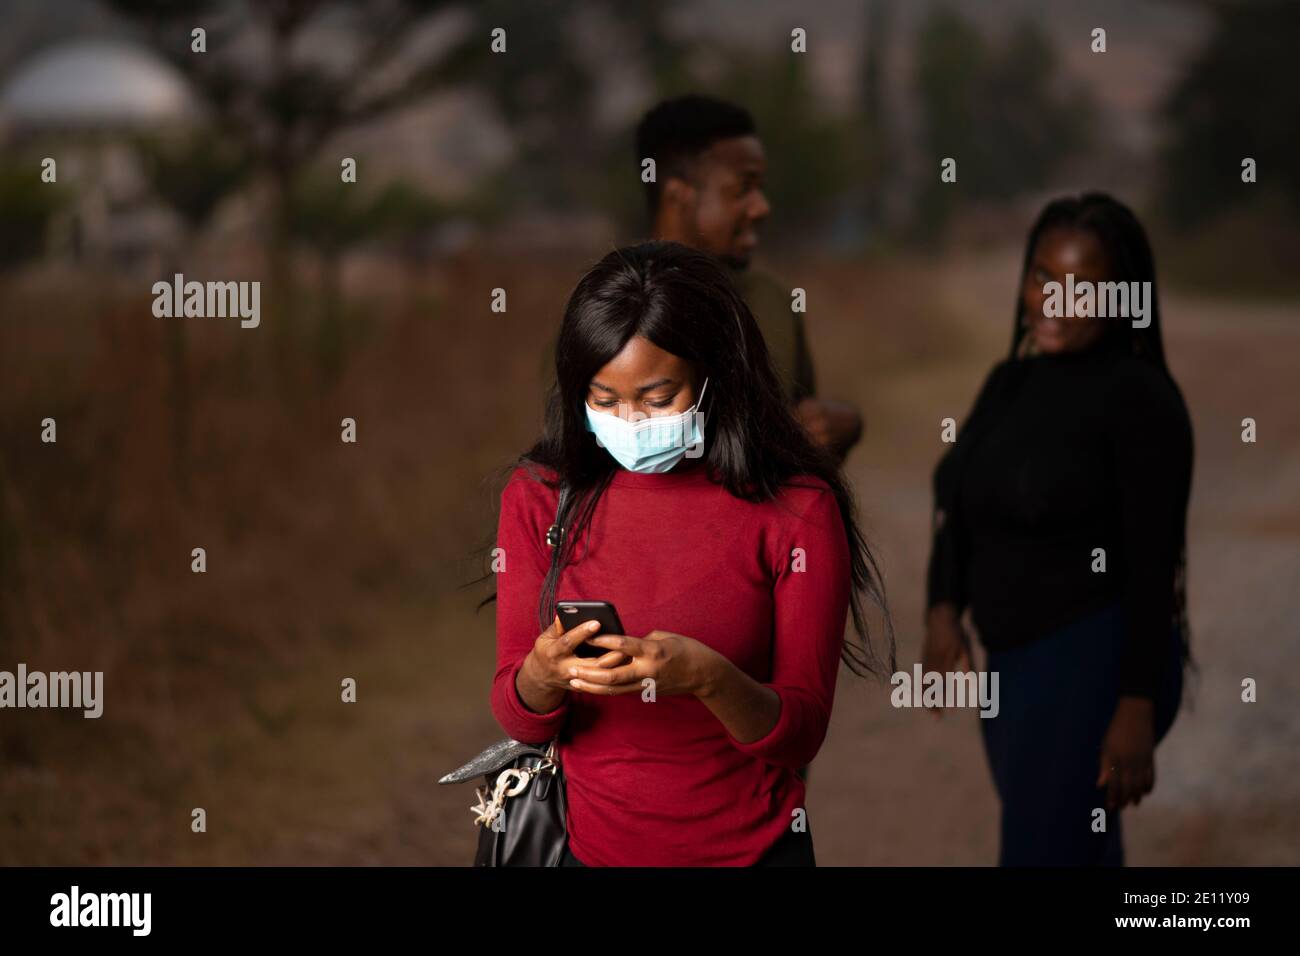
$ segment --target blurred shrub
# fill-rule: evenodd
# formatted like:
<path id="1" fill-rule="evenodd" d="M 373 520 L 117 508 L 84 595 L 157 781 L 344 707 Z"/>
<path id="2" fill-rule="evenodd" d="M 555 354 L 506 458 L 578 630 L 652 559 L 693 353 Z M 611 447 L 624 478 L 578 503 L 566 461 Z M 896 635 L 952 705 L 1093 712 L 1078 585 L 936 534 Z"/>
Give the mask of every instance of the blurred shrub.
<path id="1" fill-rule="evenodd" d="M 806 57 L 784 53 L 773 56 L 733 54 L 730 69 L 720 84 L 723 97 L 744 105 L 754 116 L 768 161 L 765 191 L 773 207 L 773 216 L 784 228 L 806 228 L 823 221 L 855 180 L 855 157 L 860 156 L 856 119 L 827 116 L 809 82 Z"/>
<path id="2" fill-rule="evenodd" d="M 349 340 L 343 319 L 344 300 L 341 276 L 343 254 L 364 240 L 406 241 L 431 229 L 446 213 L 446 208 L 403 181 L 394 182 L 377 191 L 341 182 L 336 172 L 300 178 L 291 195 L 290 233 L 293 239 L 313 249 L 320 267 L 321 312 L 314 343 L 321 378 L 328 384 L 335 384 L 345 365 Z"/>
<path id="3" fill-rule="evenodd" d="M 1162 154 L 1165 171 L 1163 195 L 1165 208 L 1175 225 L 1201 224 L 1233 206 L 1253 200 L 1262 191 L 1286 200 L 1293 216 L 1300 201 L 1300 87 L 1294 75 L 1295 38 L 1300 34 L 1300 4 L 1267 0 L 1261 3 L 1212 5 L 1216 22 L 1210 41 L 1166 102 L 1163 113 L 1170 129 Z M 1240 181 L 1243 157 L 1254 157 L 1258 164 L 1259 183 L 1248 185 Z"/>
<path id="4" fill-rule="evenodd" d="M 1212 7 L 1215 23 L 1208 43 L 1163 106 L 1168 133 L 1161 153 L 1162 176 L 1161 206 L 1167 220 L 1166 260 L 1178 280 L 1203 289 L 1258 295 L 1294 294 L 1300 290 L 1300 177 L 1300 88 L 1293 75 L 1294 38 L 1300 30 L 1300 4 L 1266 1 L 1252 4 L 1219 4 Z M 1242 182 L 1242 160 L 1255 158 L 1257 182 Z"/>
<path id="5" fill-rule="evenodd" d="M 11 269 L 26 260 L 40 255 L 44 247 L 46 226 L 60 204 L 59 196 L 51 186 L 40 181 L 40 163 L 31 162 L 22 164 L 6 163 L 0 166 L 0 271 Z"/>
<path id="6" fill-rule="evenodd" d="M 1017 24 L 1004 44 L 992 47 L 968 21 L 950 10 L 935 9 L 920 28 L 916 42 L 916 76 L 921 112 L 922 140 L 929 167 L 925 170 L 918 198 L 916 227 L 921 238 L 936 239 L 952 216 L 960 199 L 1003 201 L 1044 188 L 1067 157 L 1091 146 L 1095 113 L 1092 102 L 1080 89 L 1061 89 L 1055 50 L 1043 30 L 1028 20 Z M 940 158 L 956 158 L 959 189 L 940 181 Z"/>
<path id="7" fill-rule="evenodd" d="M 224 199 L 238 190 L 247 182 L 254 168 L 249 154 L 213 129 L 199 129 L 179 135 L 143 135 L 136 138 L 135 145 L 152 188 L 159 198 L 182 219 L 191 233 L 201 230 Z"/>

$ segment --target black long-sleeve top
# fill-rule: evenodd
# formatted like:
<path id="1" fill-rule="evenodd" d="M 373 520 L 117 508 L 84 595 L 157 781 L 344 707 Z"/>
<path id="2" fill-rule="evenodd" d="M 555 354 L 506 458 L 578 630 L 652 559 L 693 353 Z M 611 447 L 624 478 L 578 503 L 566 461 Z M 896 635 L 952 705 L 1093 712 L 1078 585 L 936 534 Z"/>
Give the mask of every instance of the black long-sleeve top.
<path id="1" fill-rule="evenodd" d="M 1004 361 L 992 370 L 954 444 L 935 471 L 935 528 L 928 578 L 928 607 L 946 602 L 969 609 L 981 640 L 989 648 L 1015 647 L 1040 638 L 1118 600 L 1124 607 L 1128 629 L 1120 693 L 1152 697 L 1166 659 L 1175 598 L 1174 579 L 1183 544 L 1193 455 L 1190 419 L 1178 391 L 1163 370 L 1147 360 L 1109 348 Z M 1105 572 L 1093 571 L 1096 548 L 1105 549 Z"/>

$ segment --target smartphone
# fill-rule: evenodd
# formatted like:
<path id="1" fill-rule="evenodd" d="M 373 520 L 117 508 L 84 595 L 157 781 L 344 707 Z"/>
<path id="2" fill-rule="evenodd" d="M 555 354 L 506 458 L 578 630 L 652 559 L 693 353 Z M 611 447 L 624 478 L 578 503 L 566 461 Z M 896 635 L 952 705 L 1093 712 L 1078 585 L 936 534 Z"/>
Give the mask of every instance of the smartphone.
<path id="1" fill-rule="evenodd" d="M 562 628 L 566 632 L 588 621 L 597 621 L 601 626 L 597 634 L 623 634 L 624 632 L 616 610 L 611 603 L 599 601 L 557 601 L 557 608 Z M 574 651 L 576 656 L 587 658 L 596 658 L 608 653 L 608 649 L 592 645 L 583 640 Z"/>

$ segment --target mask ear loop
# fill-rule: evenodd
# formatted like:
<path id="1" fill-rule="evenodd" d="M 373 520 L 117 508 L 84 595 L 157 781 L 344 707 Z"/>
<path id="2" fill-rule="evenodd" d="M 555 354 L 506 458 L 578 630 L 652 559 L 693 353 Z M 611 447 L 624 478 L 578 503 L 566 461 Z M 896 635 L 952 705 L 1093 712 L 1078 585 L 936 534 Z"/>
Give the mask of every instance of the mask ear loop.
<path id="1" fill-rule="evenodd" d="M 707 424 L 708 415 L 700 411 L 709 381 L 707 376 L 701 390 L 700 395 L 695 404 L 695 410 L 693 417 L 699 417 L 699 431 L 702 443 L 705 427 Z"/>

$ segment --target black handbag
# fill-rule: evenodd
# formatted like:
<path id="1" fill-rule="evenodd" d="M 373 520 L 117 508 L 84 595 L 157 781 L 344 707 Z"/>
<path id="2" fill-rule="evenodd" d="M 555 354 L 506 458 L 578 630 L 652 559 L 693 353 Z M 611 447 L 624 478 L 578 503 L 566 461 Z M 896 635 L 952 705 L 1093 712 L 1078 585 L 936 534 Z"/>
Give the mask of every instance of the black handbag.
<path id="1" fill-rule="evenodd" d="M 465 782 L 483 776 L 485 785 L 477 789 L 478 805 L 470 810 L 475 814 L 475 824 L 481 826 L 474 867 L 532 866 L 559 866 L 567 844 L 566 805 L 563 777 L 554 756 L 554 744 L 539 746 L 508 739 L 489 748 L 467 764 L 440 779 L 441 784 Z"/>
<path id="2" fill-rule="evenodd" d="M 474 867 L 534 866 L 559 867 L 567 844 L 565 778 L 556 756 L 556 740 L 540 745 L 508 739 L 493 745 L 461 767 L 442 777 L 439 784 L 462 783 L 482 776 L 485 784 L 477 789 L 478 804 L 470 809 L 481 829 Z M 552 562 L 558 561 L 564 532 L 559 523 L 569 496 L 568 488 L 561 486 L 555 522 L 547 531 L 546 542 L 553 549 Z"/>

